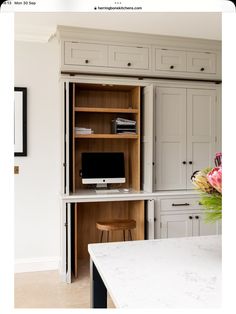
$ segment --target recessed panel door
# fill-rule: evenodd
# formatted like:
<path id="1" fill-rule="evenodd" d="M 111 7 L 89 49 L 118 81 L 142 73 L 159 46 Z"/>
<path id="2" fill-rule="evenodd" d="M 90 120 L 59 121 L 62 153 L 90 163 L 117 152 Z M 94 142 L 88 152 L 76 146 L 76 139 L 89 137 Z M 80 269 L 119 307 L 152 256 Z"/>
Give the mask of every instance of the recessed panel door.
<path id="1" fill-rule="evenodd" d="M 192 215 L 190 214 L 178 214 L 174 215 L 161 215 L 161 238 L 170 238 L 185 237 L 192 236 L 193 228 L 193 222 Z"/>
<path id="2" fill-rule="evenodd" d="M 193 187 L 191 180 L 192 173 L 197 170 L 204 169 L 204 168 L 213 166 L 215 151 L 215 116 L 216 94 L 216 90 L 188 89 L 187 92 L 187 188 L 192 189 Z"/>
<path id="3" fill-rule="evenodd" d="M 156 92 L 156 149 L 156 190 L 185 189 L 186 187 L 186 89 L 182 88 L 157 87 Z"/>

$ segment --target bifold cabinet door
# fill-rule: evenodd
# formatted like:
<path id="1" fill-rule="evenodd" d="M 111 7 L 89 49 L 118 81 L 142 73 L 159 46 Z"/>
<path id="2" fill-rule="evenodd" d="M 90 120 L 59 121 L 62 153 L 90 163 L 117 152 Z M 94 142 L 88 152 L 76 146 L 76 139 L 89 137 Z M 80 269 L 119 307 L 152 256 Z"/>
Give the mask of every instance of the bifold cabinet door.
<path id="1" fill-rule="evenodd" d="M 153 191 L 153 117 L 153 111 L 154 97 L 153 86 L 151 85 L 143 88 L 143 93 L 142 122 L 142 127 L 143 131 L 142 140 L 142 170 L 143 184 L 142 188 L 144 191 L 151 192 Z"/>
<path id="2" fill-rule="evenodd" d="M 186 189 L 186 88 L 157 87 L 156 90 L 156 147 L 156 188 L 157 190 Z"/>
<path id="3" fill-rule="evenodd" d="M 67 283 L 71 283 L 71 204 L 69 203 L 64 203 L 64 201 L 62 205 L 61 234 L 61 269 L 62 281 L 66 282 Z"/>
<path id="4" fill-rule="evenodd" d="M 65 81 L 64 86 L 64 93 L 63 97 L 64 103 L 64 107 L 63 116 L 64 114 L 63 121 L 63 171 L 63 188 L 64 194 L 69 194 L 69 188 L 70 190 L 69 184 L 70 180 L 69 176 L 70 156 L 70 114 L 69 93 L 69 83 Z"/>
<path id="5" fill-rule="evenodd" d="M 155 220 L 154 222 L 155 216 L 155 201 L 153 200 L 147 200 L 146 203 L 146 239 L 150 240 L 155 238 Z"/>
<path id="6" fill-rule="evenodd" d="M 161 238 L 166 238 L 185 237 L 192 236 L 193 228 L 193 222 L 192 218 L 190 219 L 191 215 L 187 214 L 175 214 L 173 215 L 161 215 L 161 222 L 160 220 L 161 226 Z"/>
<path id="7" fill-rule="evenodd" d="M 214 161 L 215 149 L 215 134 L 216 136 L 215 124 L 216 90 L 192 89 L 187 89 L 187 188 L 191 189 L 192 187 L 191 177 L 193 172 L 204 168 L 213 166 Z"/>

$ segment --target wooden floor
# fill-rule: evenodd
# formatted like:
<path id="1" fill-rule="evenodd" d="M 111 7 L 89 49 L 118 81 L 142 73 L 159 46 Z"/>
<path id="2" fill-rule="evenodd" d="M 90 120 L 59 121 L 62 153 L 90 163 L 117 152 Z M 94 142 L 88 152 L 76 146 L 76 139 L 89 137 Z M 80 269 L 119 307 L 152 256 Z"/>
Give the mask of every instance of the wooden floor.
<path id="1" fill-rule="evenodd" d="M 89 267 L 88 262 L 80 266 L 79 279 L 70 284 L 63 283 L 60 281 L 59 272 L 57 271 L 36 272 L 15 274 L 15 308 L 90 308 L 90 290 Z M 114 304 L 108 295 L 108 308 L 114 308 Z"/>

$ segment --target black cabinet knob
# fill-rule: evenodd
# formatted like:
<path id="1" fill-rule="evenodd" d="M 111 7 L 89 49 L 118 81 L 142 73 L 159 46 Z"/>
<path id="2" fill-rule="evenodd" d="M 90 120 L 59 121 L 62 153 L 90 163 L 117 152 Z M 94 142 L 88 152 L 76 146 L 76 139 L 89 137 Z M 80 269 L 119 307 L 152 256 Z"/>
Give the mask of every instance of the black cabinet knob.
<path id="1" fill-rule="evenodd" d="M 204 71 L 205 69 L 203 66 L 200 70 L 200 71 Z"/>
<path id="2" fill-rule="evenodd" d="M 190 166 L 192 164 L 194 163 L 191 161 L 189 161 Z"/>
<path id="3" fill-rule="evenodd" d="M 170 69 L 174 69 L 174 66 L 172 65 L 171 64 Z"/>
<path id="4" fill-rule="evenodd" d="M 190 221 L 193 217 L 191 216 L 189 216 Z"/>
<path id="5" fill-rule="evenodd" d="M 85 63 L 88 64 L 89 62 L 88 58 L 87 60 L 86 58 Z"/>
<path id="6" fill-rule="evenodd" d="M 131 66 L 131 63 L 129 62 L 128 61 L 127 66 Z"/>
<path id="7" fill-rule="evenodd" d="M 181 163 L 185 165 L 186 163 L 186 161 L 184 161 Z"/>
<path id="8" fill-rule="evenodd" d="M 195 216 L 195 219 L 199 219 L 199 216 Z"/>

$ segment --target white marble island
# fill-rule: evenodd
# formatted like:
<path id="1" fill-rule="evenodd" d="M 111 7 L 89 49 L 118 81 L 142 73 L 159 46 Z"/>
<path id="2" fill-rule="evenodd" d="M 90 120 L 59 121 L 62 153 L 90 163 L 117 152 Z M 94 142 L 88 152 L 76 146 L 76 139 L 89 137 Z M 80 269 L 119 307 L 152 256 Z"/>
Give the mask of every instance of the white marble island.
<path id="1" fill-rule="evenodd" d="M 92 244 L 89 245 L 89 251 L 92 263 L 92 271 L 93 280 L 91 281 L 92 289 L 92 307 L 106 307 L 106 291 L 107 289 L 117 308 L 216 308 L 221 306 L 221 236 L 205 236 L 201 237 L 177 238 L 127 242 Z"/>

